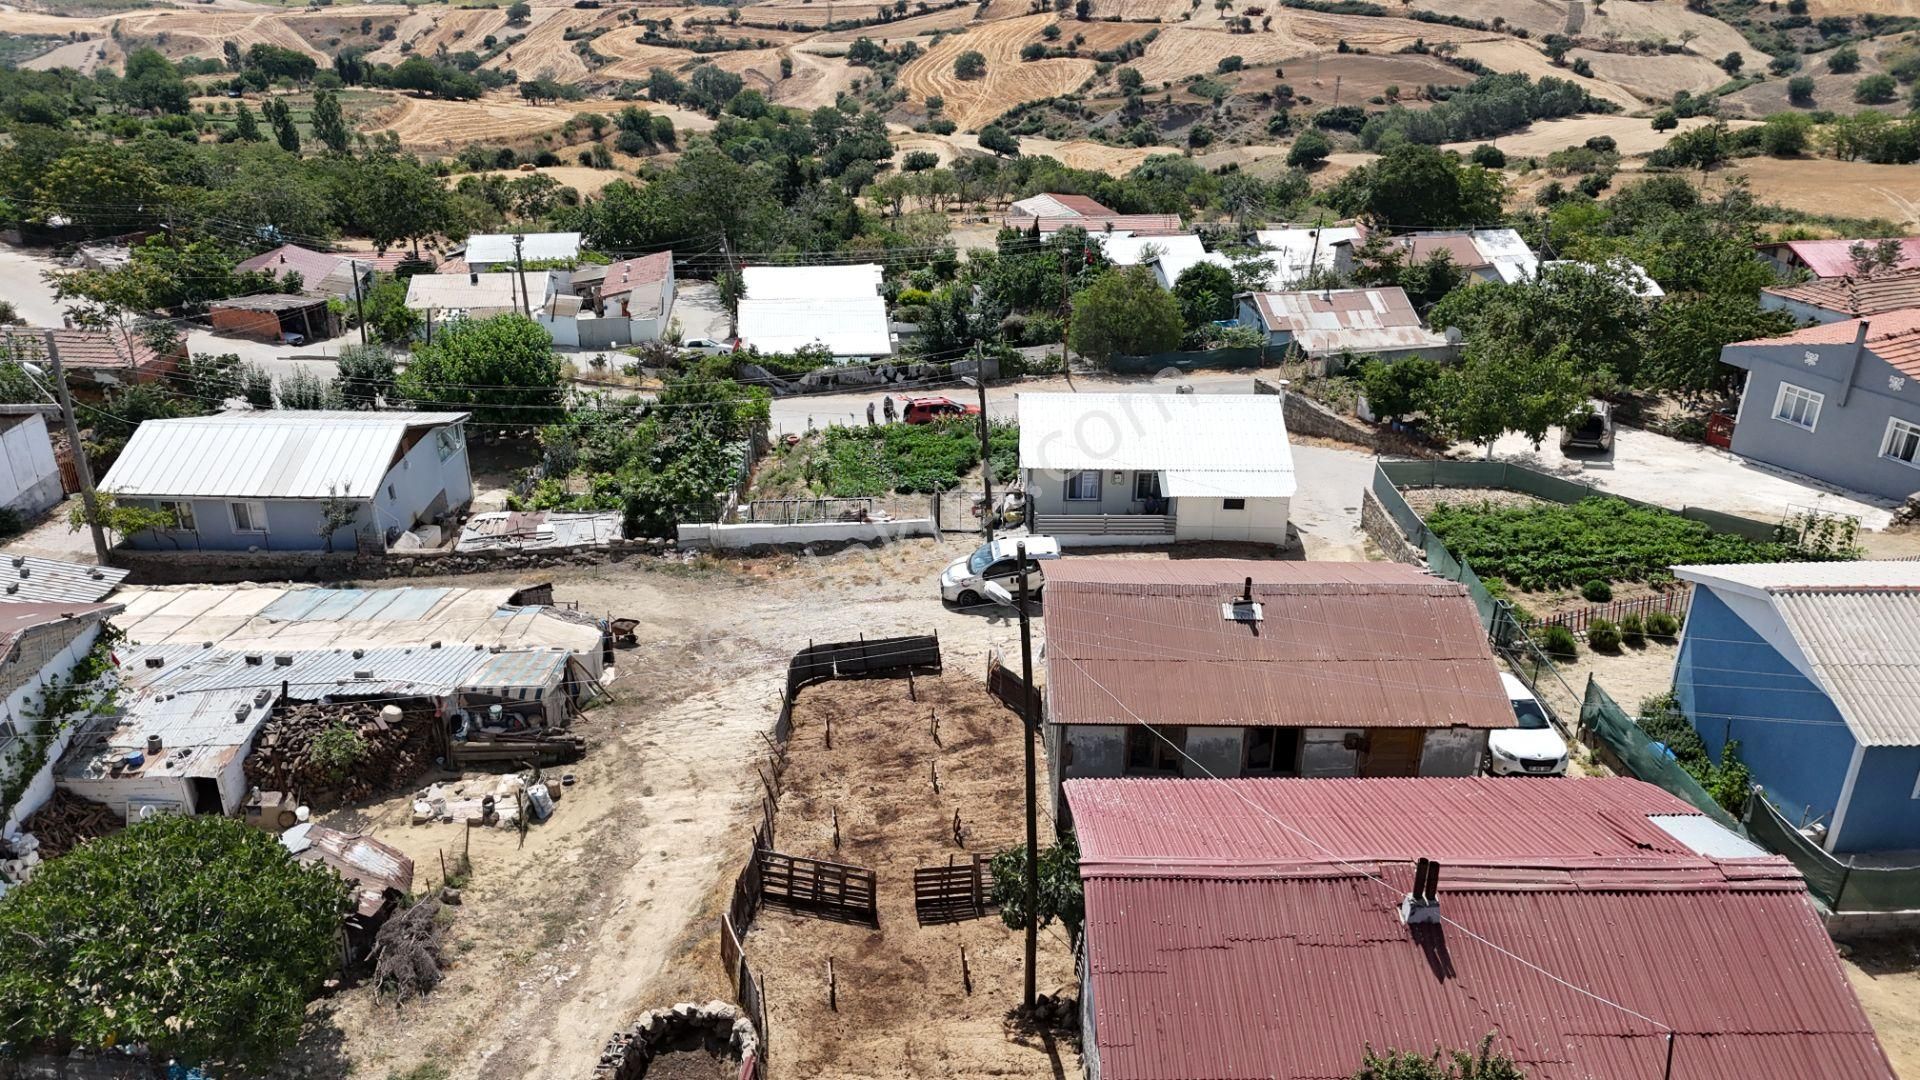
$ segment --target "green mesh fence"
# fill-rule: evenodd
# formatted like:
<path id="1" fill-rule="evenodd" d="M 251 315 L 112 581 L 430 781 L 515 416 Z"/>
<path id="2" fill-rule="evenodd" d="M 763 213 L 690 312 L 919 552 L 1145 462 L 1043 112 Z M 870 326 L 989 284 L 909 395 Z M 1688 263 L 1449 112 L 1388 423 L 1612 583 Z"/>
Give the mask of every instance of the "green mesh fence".
<path id="1" fill-rule="evenodd" d="M 1730 829 L 1742 831 L 1740 823 L 1714 800 L 1706 790 L 1652 739 L 1595 681 L 1589 678 L 1581 708 L 1581 725 L 1591 738 L 1606 749 L 1628 775 L 1656 785 L 1679 797 Z"/>
<path id="2" fill-rule="evenodd" d="M 1920 867 L 1881 868 L 1856 866 L 1832 855 L 1801 834 L 1765 797 L 1750 798 L 1744 821 L 1752 838 L 1794 863 L 1816 897 L 1832 911 L 1860 913 L 1920 910 Z"/>
<path id="3" fill-rule="evenodd" d="M 1672 509 L 1603 491 L 1590 484 L 1576 482 L 1503 461 L 1396 461 L 1379 463 L 1377 475 L 1396 488 L 1421 487 L 1491 488 L 1517 491 L 1553 502 L 1569 504 L 1594 496 L 1617 498 L 1634 505 L 1662 509 Z M 1702 522 L 1714 530 L 1757 540 L 1772 540 L 1776 534 L 1776 525 L 1689 505 L 1678 511 L 1683 517 Z M 1376 496 L 1387 502 L 1378 479 L 1375 485 Z"/>

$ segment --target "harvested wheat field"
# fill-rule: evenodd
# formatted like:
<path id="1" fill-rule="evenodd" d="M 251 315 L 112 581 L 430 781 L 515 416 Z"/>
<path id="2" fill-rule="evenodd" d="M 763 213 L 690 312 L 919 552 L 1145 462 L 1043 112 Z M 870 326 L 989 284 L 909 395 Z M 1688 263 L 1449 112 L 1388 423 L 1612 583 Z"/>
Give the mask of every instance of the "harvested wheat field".
<path id="1" fill-rule="evenodd" d="M 745 87 L 758 90 L 771 97 L 781 81 L 779 62 L 786 49 L 775 47 L 762 49 L 742 50 L 712 54 L 707 58 L 717 67 L 741 76 Z"/>
<path id="2" fill-rule="evenodd" d="M 1745 175 L 1756 198 L 1809 213 L 1861 218 L 1882 218 L 1900 225 L 1920 225 L 1920 181 L 1913 166 L 1846 162 L 1830 159 L 1784 159 L 1759 157 L 1742 159 L 1716 173 L 1706 186 L 1709 191 L 1718 190 L 1729 178 Z"/>
<path id="3" fill-rule="evenodd" d="M 848 90 L 858 74 L 842 60 L 822 56 L 796 48 L 780 50 L 793 61 L 793 73 L 790 77 L 779 80 L 773 88 L 771 98 L 776 103 L 793 107 L 811 109 L 835 104 L 840 92 Z"/>
<path id="4" fill-rule="evenodd" d="M 690 50 L 650 44 L 640 44 L 635 39 L 635 35 L 623 30 L 608 33 L 594 43 L 596 50 L 606 55 L 620 57 L 614 62 L 599 68 L 596 73 L 599 77 L 635 80 L 646 80 L 654 67 L 663 68 L 671 71 L 691 66 L 701 57 Z"/>
<path id="5" fill-rule="evenodd" d="M 607 14 L 600 11 L 565 9 L 535 9 L 533 28 L 525 32 L 525 37 L 506 52 L 487 63 L 488 68 L 517 71 L 521 79 L 549 78 L 568 83 L 580 81 L 590 74 L 590 70 L 575 49 L 576 42 L 567 40 L 565 34 L 569 29 L 587 26 Z"/>
<path id="6" fill-rule="evenodd" d="M 520 27 L 508 27 L 504 11 L 496 8 L 437 8 L 423 16 L 417 11 L 400 24 L 394 41 L 385 44 L 371 56 L 383 62 L 398 63 L 408 55 L 433 56 L 443 47 L 450 52 L 472 51 L 484 52 L 483 39 L 491 34 L 503 38 L 522 31 Z M 412 46 L 408 52 L 402 52 L 400 46 L 404 41 Z"/>
<path id="7" fill-rule="evenodd" d="M 1411 108 L 1423 108 L 1428 104 L 1423 95 L 1427 86 L 1460 86 L 1474 81 L 1474 76 L 1435 57 L 1416 54 L 1396 54 L 1353 56 L 1330 52 L 1289 58 L 1270 67 L 1263 63 L 1250 64 L 1243 72 L 1225 78 L 1232 82 L 1238 95 L 1274 90 L 1278 85 L 1287 84 L 1303 99 L 1314 104 L 1332 104 L 1336 75 L 1340 78 L 1339 95 L 1341 103 L 1352 104 L 1386 94 L 1388 87 L 1398 87 L 1401 103 Z"/>
<path id="8" fill-rule="evenodd" d="M 1223 31 L 1180 26 L 1165 29 L 1131 66 L 1137 69 L 1151 87 L 1167 82 L 1176 82 L 1189 75 L 1214 73 L 1220 58 L 1230 54 L 1241 55 L 1248 67 L 1269 66 L 1279 61 L 1292 59 L 1316 50 L 1315 46 L 1285 31 L 1277 19 L 1275 34 L 1229 35 Z M 1327 66 L 1329 81 L 1337 67 Z"/>
<path id="9" fill-rule="evenodd" d="M 120 19 L 115 27 L 122 46 L 130 49 L 139 44 L 153 43 L 172 59 L 188 56 L 222 57 L 224 43 L 231 41 L 244 52 L 253 45 L 264 43 L 283 47 L 311 56 L 323 65 L 330 63 L 330 57 L 316 49 L 290 28 L 280 13 L 254 14 L 219 12 L 183 12 L 156 13 Z M 168 35 L 166 43 L 159 45 L 160 34 Z"/>
<path id="10" fill-rule="evenodd" d="M 975 130 L 1023 102 L 1065 94 L 1079 87 L 1093 72 L 1096 65 L 1091 59 L 1049 59 L 1026 63 L 1019 60 L 1020 47 L 1039 39 L 1041 27 L 1053 20 L 1053 16 L 1045 14 L 1008 19 L 974 28 L 967 33 L 947 38 L 901 70 L 900 83 L 917 102 L 932 96 L 943 96 L 946 114 L 964 129 Z M 961 80 L 953 71 L 954 60 L 966 51 L 979 51 L 986 59 L 987 73 L 979 79 Z"/>
<path id="11" fill-rule="evenodd" d="M 1920 17 L 1920 0 L 1809 0 L 1809 13 L 1815 16 L 1876 14 L 1886 16 Z"/>
<path id="12" fill-rule="evenodd" d="M 615 169 L 598 169 L 582 166 L 552 166 L 528 170 L 490 170 L 481 172 L 456 174 L 445 178 L 449 186 L 454 186 L 467 176 L 496 176 L 511 181 L 538 175 L 545 176 L 584 195 L 594 195 L 614 180 L 631 179 L 627 174 Z"/>
<path id="13" fill-rule="evenodd" d="M 501 93 L 476 101 L 449 101 L 404 97 L 397 98 L 397 107 L 377 117 L 372 131 L 393 131 L 407 149 L 454 151 L 471 143 L 504 144 L 556 130 L 578 112 L 591 111 L 604 103 L 582 102 L 559 105 L 536 106 Z"/>
<path id="14" fill-rule="evenodd" d="M 1583 115 L 1560 119 L 1537 121 L 1521 131 L 1486 140 L 1477 140 L 1448 144 L 1443 148 L 1468 153 L 1482 143 L 1491 143 L 1510 156 L 1530 156 L 1543 157 L 1556 151 L 1581 145 L 1591 138 L 1603 136 L 1613 137 L 1622 156 L 1644 155 L 1664 146 L 1674 135 L 1714 122 L 1709 117 L 1694 117 L 1681 120 L 1679 128 L 1669 132 L 1654 131 L 1648 119 L 1613 115 Z M 1728 121 L 1730 127 L 1751 126 L 1752 121 Z"/>
<path id="15" fill-rule="evenodd" d="M 1554 33 L 1570 33 L 1569 3 L 1562 0 L 1445 0 L 1444 3 L 1425 3 L 1422 7 L 1488 23 L 1499 17 L 1512 27 L 1523 29 L 1535 38 Z M 1576 5 L 1582 8 L 1582 19 L 1586 4 Z"/>
<path id="16" fill-rule="evenodd" d="M 1512 38 L 1461 45 L 1457 53 L 1461 56 L 1478 61 L 1499 72 L 1517 72 L 1536 78 L 1549 76 L 1569 81 L 1581 86 L 1593 95 L 1615 103 L 1630 111 L 1643 108 L 1645 104 L 1634 94 L 1622 87 L 1606 81 L 1576 75 L 1567 69 L 1554 66 L 1546 56 L 1527 43 Z"/>
<path id="17" fill-rule="evenodd" d="M 1712 17 L 1688 10 L 1684 0 L 1632 0 L 1626 3 L 1605 2 L 1598 14 L 1590 13 L 1581 32 L 1584 36 L 1598 38 L 1614 33 L 1623 41 L 1679 41 L 1687 32 L 1696 35 L 1687 46 L 1688 51 L 1697 55 L 1716 59 L 1736 50 L 1743 55 L 1747 69 L 1763 71 L 1770 57 L 1754 48 L 1737 29 Z"/>
<path id="18" fill-rule="evenodd" d="M 1702 56 L 1616 53 L 1577 49 L 1570 52 L 1570 63 L 1582 59 L 1589 62 L 1596 78 L 1621 87 L 1637 96 L 1650 101 L 1669 99 L 1681 91 L 1700 93 L 1714 89 L 1727 81 L 1727 75 L 1718 65 Z"/>
<path id="19" fill-rule="evenodd" d="M 963 862 L 1024 840 L 1022 724 L 969 673 L 914 678 L 894 678 L 829 682 L 800 691 L 773 830 L 776 850 L 871 868 L 877 876 L 878 927 L 832 922 L 768 906 L 761 909 L 744 944 L 750 963 L 766 979 L 770 1062 L 777 1077 L 1031 1077 L 1036 1080 L 1080 1073 L 1077 1049 L 1066 1034 L 1042 1040 L 1009 1020 L 1022 994 L 1022 937 L 994 916 L 922 927 L 915 916 L 912 869 Z M 1057 924 L 1041 934 L 1038 990 L 1077 996 L 1073 959 Z M 829 1004 L 826 974 L 832 960 L 838 1009 Z M 965 844 L 956 846 L 952 822 L 958 810 Z M 1051 836 L 1051 823 L 1042 818 L 1042 844 Z M 933 739 L 931 716 L 938 716 L 939 740 Z M 841 843 L 833 843 L 836 811 Z M 938 792 L 930 770 L 938 765 Z"/>

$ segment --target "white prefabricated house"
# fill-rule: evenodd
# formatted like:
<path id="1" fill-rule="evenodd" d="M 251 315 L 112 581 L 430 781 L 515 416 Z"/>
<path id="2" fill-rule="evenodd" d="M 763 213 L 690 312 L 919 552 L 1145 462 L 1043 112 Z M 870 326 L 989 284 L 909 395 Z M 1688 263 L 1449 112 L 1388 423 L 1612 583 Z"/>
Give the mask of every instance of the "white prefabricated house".
<path id="1" fill-rule="evenodd" d="M 1029 526 L 1032 532 L 1056 537 L 1066 548 L 1218 540 L 1284 545 L 1289 542 L 1289 508 L 1296 478 L 1279 396 L 1245 394 L 1035 393 L 1019 395 L 1020 471 L 1029 506 Z"/>

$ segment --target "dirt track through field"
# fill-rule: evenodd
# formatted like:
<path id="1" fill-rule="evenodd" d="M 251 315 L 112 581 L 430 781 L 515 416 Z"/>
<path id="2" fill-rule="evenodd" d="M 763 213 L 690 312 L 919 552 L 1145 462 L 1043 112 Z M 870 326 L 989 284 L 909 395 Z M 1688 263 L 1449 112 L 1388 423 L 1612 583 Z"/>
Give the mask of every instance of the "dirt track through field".
<path id="1" fill-rule="evenodd" d="M 945 98 L 945 113 L 964 129 L 975 130 L 1022 102 L 1065 94 L 1080 86 L 1093 72 L 1096 65 L 1091 59 L 1049 59 L 1023 63 L 1019 58 L 1020 47 L 1040 40 L 1041 27 L 1054 20 L 1051 14 L 1017 17 L 979 26 L 942 42 L 901 70 L 900 83 L 917 102 L 936 95 Z M 970 80 L 959 79 L 953 69 L 955 59 L 966 51 L 979 51 L 986 59 L 986 76 Z"/>

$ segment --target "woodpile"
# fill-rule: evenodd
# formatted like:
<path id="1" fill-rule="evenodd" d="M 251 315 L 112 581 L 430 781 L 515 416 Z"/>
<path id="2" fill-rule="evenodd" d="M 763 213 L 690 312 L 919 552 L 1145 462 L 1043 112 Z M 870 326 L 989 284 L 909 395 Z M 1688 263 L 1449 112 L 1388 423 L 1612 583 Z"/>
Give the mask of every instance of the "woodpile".
<path id="1" fill-rule="evenodd" d="M 375 967 L 373 980 L 378 994 L 402 1003 L 430 992 L 442 979 L 441 967 L 443 958 L 438 917 L 441 904 L 428 898 L 388 920 L 377 933 L 372 954 Z"/>
<path id="2" fill-rule="evenodd" d="M 293 792 L 300 802 L 318 812 L 390 792 L 412 788 L 433 767 L 439 754 L 435 712 L 431 703 L 421 701 L 398 708 L 398 718 L 377 703 L 299 703 L 279 709 L 262 729 L 244 769 L 250 786 L 261 790 Z M 340 723 L 358 733 L 364 745 L 357 759 L 341 773 L 314 753 L 314 741 L 320 734 Z"/>
<path id="3" fill-rule="evenodd" d="M 63 855 L 84 842 L 119 831 L 125 824 L 124 819 L 107 805 L 86 799 L 57 787 L 48 802 L 21 823 L 22 831 L 35 837 L 38 843 L 38 853 L 43 860 Z"/>

